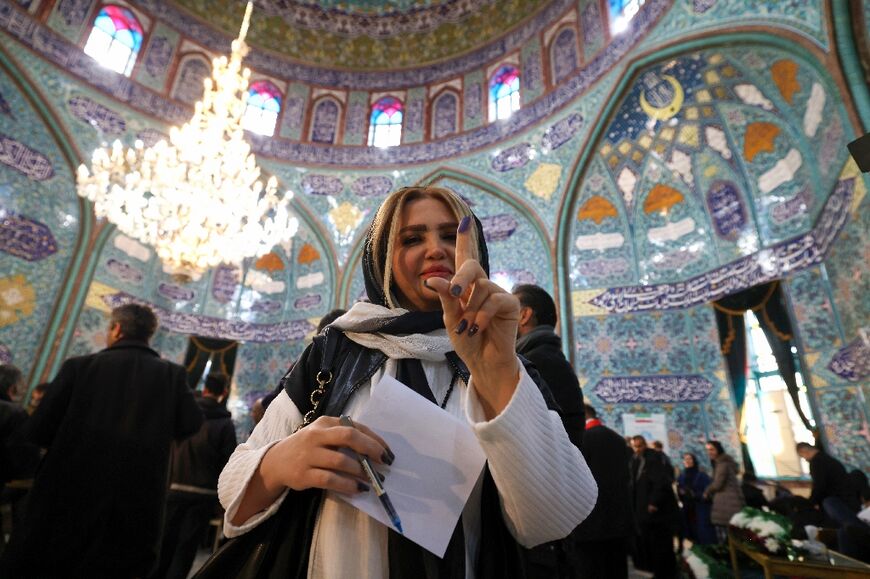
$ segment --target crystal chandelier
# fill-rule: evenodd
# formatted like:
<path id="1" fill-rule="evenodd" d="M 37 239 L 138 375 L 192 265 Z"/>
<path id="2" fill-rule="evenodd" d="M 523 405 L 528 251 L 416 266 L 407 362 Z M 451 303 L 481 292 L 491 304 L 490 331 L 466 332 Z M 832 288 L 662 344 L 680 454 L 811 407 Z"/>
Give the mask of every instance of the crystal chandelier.
<path id="1" fill-rule="evenodd" d="M 299 221 L 290 214 L 291 191 L 279 196 L 275 177 L 270 177 L 264 188 L 260 170 L 245 138 L 242 124 L 250 73 L 241 63 L 248 50 L 245 40 L 253 5 L 249 1 L 238 38 L 233 43 L 229 60 L 224 56 L 214 59 L 212 77 L 206 79 L 202 100 L 196 103 L 193 118 L 180 128 L 172 127 L 169 139 L 147 148 L 138 139 L 133 148 L 124 148 L 120 141 L 94 150 L 90 172 L 84 164 L 77 171 L 77 193 L 93 202 L 96 216 L 104 217 L 125 234 L 154 247 L 161 260 L 174 271 L 197 273 L 221 263 L 240 263 L 243 259 L 267 254 L 275 245 L 295 236 Z"/>

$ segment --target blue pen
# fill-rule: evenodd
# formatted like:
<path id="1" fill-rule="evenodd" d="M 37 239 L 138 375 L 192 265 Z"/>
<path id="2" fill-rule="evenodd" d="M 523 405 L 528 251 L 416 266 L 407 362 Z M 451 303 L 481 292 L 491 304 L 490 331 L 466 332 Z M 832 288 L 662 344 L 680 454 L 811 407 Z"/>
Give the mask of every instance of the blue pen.
<path id="1" fill-rule="evenodd" d="M 372 486 L 377 496 L 390 520 L 399 533 L 403 533 L 402 525 L 398 514 L 394 507 L 368 457 L 355 453 Z M 340 418 L 340 425 L 356 428 L 349 416 L 343 415 Z"/>

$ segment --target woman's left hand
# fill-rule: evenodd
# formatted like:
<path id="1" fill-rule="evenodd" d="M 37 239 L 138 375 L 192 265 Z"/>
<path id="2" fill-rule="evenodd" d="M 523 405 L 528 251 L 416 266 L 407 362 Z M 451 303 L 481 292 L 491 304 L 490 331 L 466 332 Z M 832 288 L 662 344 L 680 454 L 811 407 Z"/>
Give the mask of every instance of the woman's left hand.
<path id="1" fill-rule="evenodd" d="M 458 229 L 455 252 L 455 273 L 451 282 L 437 277 L 429 278 L 426 285 L 438 293 L 444 314 L 444 322 L 457 355 L 466 363 L 473 377 L 473 382 L 488 419 L 494 418 L 509 402 L 517 385 L 519 368 L 515 347 L 520 311 L 519 300 L 489 279 L 479 262 L 470 256 L 470 218 L 464 218 Z"/>

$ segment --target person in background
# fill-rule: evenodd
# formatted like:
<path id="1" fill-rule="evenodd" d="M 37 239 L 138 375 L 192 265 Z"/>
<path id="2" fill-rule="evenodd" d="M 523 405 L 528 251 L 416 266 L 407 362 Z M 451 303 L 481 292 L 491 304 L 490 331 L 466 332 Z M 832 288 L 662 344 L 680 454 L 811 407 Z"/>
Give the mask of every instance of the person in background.
<path id="1" fill-rule="evenodd" d="M 710 503 L 703 499 L 703 492 L 711 482 L 711 478 L 699 467 L 695 454 L 685 453 L 683 457 L 684 468 L 677 478 L 677 488 L 678 496 L 682 505 L 681 509 L 683 529 L 679 547 L 683 549 L 683 539 L 687 538 L 694 544 L 711 544 L 716 543 L 716 535 L 710 520 Z"/>
<path id="2" fill-rule="evenodd" d="M 673 478 L 675 478 L 678 471 L 673 465 L 670 458 L 665 451 L 664 446 L 662 442 L 658 440 L 654 440 L 651 444 L 652 448 L 662 454 L 664 460 L 668 466 Z"/>
<path id="3" fill-rule="evenodd" d="M 16 477 L 16 442 L 20 437 L 28 417 L 27 412 L 18 401 L 23 380 L 22 372 L 15 366 L 10 364 L 2 364 L 0 368 L 0 489 L 7 482 Z"/>
<path id="4" fill-rule="evenodd" d="M 11 529 L 20 524 L 27 499 L 29 482 L 33 478 L 40 460 L 39 448 L 26 440 L 25 432 L 28 421 L 28 414 L 19 402 L 20 396 L 23 389 L 23 376 L 20 370 L 12 364 L 0 365 L 0 504 L 9 505 L 11 512 Z M 0 550 L 5 542 L 5 537 L 0 536 Z M 5 486 L 14 480 L 19 484 Z M 1 523 L 0 528 L 5 528 Z"/>
<path id="5" fill-rule="evenodd" d="M 218 506 L 217 495 L 217 484 L 219 475 L 237 445 L 235 430 L 231 415 L 222 403 L 229 394 L 229 377 L 223 374 L 211 373 L 206 378 L 202 395 L 197 402 L 206 420 L 196 434 L 185 440 L 173 444 L 172 455 L 171 483 L 168 497 L 159 564 L 150 576 L 154 579 L 186 579 L 190 570 L 198 547 Z"/>
<path id="6" fill-rule="evenodd" d="M 673 476 L 662 453 L 648 447 L 643 436 L 637 435 L 632 437 L 631 443 L 634 454 L 631 460 L 631 490 L 632 504 L 635 520 L 635 551 L 633 556 L 636 569 L 653 572 L 655 579 L 670 579 L 676 577 L 677 571 L 673 540 L 679 526 L 679 510 L 672 486 Z"/>
<path id="7" fill-rule="evenodd" d="M 82 577 L 132 578 L 145 576 L 156 561 L 167 488 L 171 442 L 196 433 L 204 419 L 186 382 L 185 368 L 163 359 L 147 344 L 157 328 L 157 319 L 149 307 L 129 303 L 112 310 L 107 336 L 107 348 L 94 354 L 66 359 L 31 419 L 27 430 L 32 441 L 48 450 L 35 479 L 22 525 L 16 526 L 0 565 L 0 576 L 21 578 Z"/>
<path id="8" fill-rule="evenodd" d="M 703 499 L 712 500 L 711 520 L 716 530 L 718 542 L 723 543 L 727 538 L 727 527 L 732 516 L 738 512 L 745 506 L 745 502 L 738 479 L 738 465 L 731 456 L 727 454 L 719 441 L 709 439 L 706 444 L 706 451 L 713 465 L 713 480 L 703 493 Z"/>
<path id="9" fill-rule="evenodd" d="M 265 397 L 256 399 L 250 408 L 250 414 L 254 427 L 263 419 L 266 409 Z"/>
<path id="10" fill-rule="evenodd" d="M 27 407 L 27 412 L 30 416 L 35 412 L 45 393 L 48 383 L 40 383 L 35 386 L 31 392 Z"/>
<path id="11" fill-rule="evenodd" d="M 514 286 L 512 292 L 520 302 L 520 318 L 517 330 L 516 352 L 532 362 L 549 388 L 561 410 L 560 415 L 566 431 L 573 444 L 582 450 L 582 444 L 585 422 L 582 392 L 574 370 L 563 353 L 561 339 L 555 332 L 557 317 L 555 304 L 551 296 L 541 287 L 530 284 Z M 564 540 L 541 545 L 525 554 L 527 574 L 529 578 L 564 578 L 573 576 L 573 568 L 577 566 L 576 556 L 573 552 L 574 540 L 570 537 Z"/>
<path id="12" fill-rule="evenodd" d="M 836 514 L 845 510 L 855 514 L 860 508 L 859 490 L 855 486 L 842 463 L 822 450 L 802 441 L 796 445 L 797 454 L 809 463 L 810 474 L 812 481 L 812 489 L 810 499 L 815 505 L 825 510 L 826 514 L 834 520 L 838 519 Z"/>
<path id="13" fill-rule="evenodd" d="M 583 453 L 599 488 L 598 500 L 592 512 L 577 528 L 572 535 L 578 557 L 578 578 L 583 579 L 623 579 L 627 577 L 628 541 L 632 534 L 633 525 L 631 508 L 629 463 L 631 452 L 621 435 L 604 425 L 593 407 L 587 404 L 585 408 L 586 424 Z"/>
<path id="14" fill-rule="evenodd" d="M 582 443 L 585 427 L 583 396 L 576 373 L 564 354 L 562 348 L 562 340 L 555 332 L 557 317 L 555 304 L 551 296 L 541 287 L 530 284 L 522 284 L 514 287 L 512 293 L 519 299 L 521 307 L 516 346 L 517 353 L 533 363 L 548 386 L 561 410 L 562 421 L 573 444 L 582 450 Z"/>

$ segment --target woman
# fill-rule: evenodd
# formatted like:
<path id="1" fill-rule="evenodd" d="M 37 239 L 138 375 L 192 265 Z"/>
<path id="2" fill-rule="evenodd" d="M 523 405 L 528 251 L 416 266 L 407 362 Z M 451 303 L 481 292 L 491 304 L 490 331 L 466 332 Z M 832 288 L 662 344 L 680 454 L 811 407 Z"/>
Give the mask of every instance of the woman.
<path id="1" fill-rule="evenodd" d="M 707 454 L 713 464 L 713 480 L 703 493 L 703 499 L 712 499 L 711 521 L 715 527 L 718 541 L 723 544 L 727 537 L 727 527 L 732 516 L 741 510 L 746 504 L 737 478 L 738 470 L 737 462 L 725 452 L 721 443 L 715 440 L 708 440 L 706 445 Z"/>
<path id="2" fill-rule="evenodd" d="M 684 453 L 683 458 L 684 469 L 679 475 L 677 481 L 678 495 L 682 505 L 681 509 L 683 526 L 683 538 L 687 538 L 694 544 L 710 544 L 716 542 L 716 535 L 710 521 L 710 504 L 701 497 L 711 481 L 709 476 L 699 468 L 696 457 L 690 453 Z M 682 548 L 682 539 L 679 544 Z"/>
<path id="3" fill-rule="evenodd" d="M 398 190 L 386 198 L 374 219 L 365 244 L 363 268 L 369 303 L 358 303 L 331 326 L 347 336 L 336 359 L 341 360 L 324 415 L 296 433 L 317 368 L 322 338 L 317 338 L 288 377 L 285 392 L 276 398 L 246 444 L 240 445 L 220 477 L 219 494 L 226 511 L 225 533 L 231 537 L 244 533 L 270 517 L 286 497 L 313 489 L 326 489 L 315 518 L 306 568 L 310 578 L 483 577 L 511 576 L 519 571 L 516 543 L 527 547 L 565 537 L 593 508 L 598 490 L 581 453 L 571 444 L 559 418 L 513 352 L 519 316 L 519 301 L 488 279 L 488 258 L 481 225 L 458 195 L 443 189 L 427 187 Z M 346 447 L 383 464 L 399 460 L 376 433 L 359 424 L 356 429 L 339 425 L 338 414 L 358 416 L 373 388 L 385 374 L 396 378 L 471 425 L 487 458 L 487 468 L 471 495 L 443 560 L 437 558 L 333 495 L 369 492 L 359 463 L 339 451 Z M 498 537 L 508 537 L 505 549 L 494 549 Z"/>

